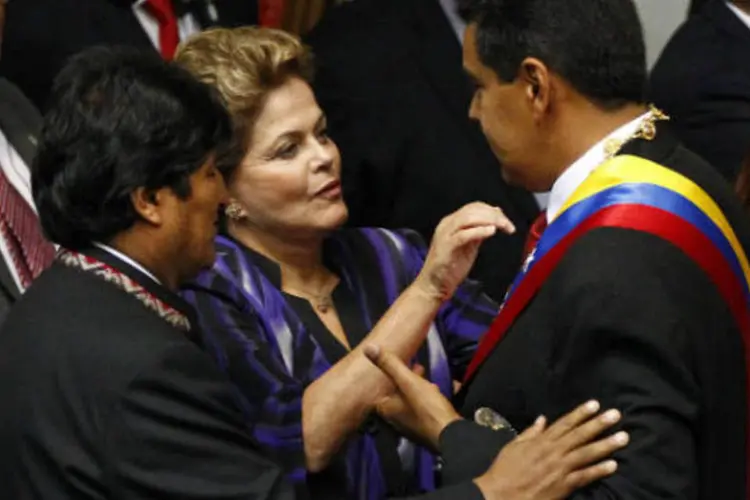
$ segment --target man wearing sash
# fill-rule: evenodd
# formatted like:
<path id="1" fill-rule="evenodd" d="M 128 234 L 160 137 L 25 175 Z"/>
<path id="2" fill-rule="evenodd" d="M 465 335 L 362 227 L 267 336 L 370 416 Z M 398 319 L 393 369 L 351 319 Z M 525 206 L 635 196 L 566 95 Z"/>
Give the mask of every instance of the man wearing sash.
<path id="1" fill-rule="evenodd" d="M 710 165 L 684 147 L 670 134 L 667 115 L 643 104 L 645 53 L 640 23 L 632 0 L 475 0 L 464 3 L 469 22 L 465 42 L 464 67 L 477 85 L 469 114 L 479 122 L 508 179 L 535 192 L 551 189 L 549 206 L 535 225 L 536 237 L 497 318 L 479 347 L 455 404 L 462 418 L 442 429 L 425 423 L 451 420 L 435 392 L 425 387 L 389 354 L 373 348 L 368 355 L 396 382 L 407 405 L 384 401 L 380 408 L 389 418 L 414 431 L 464 443 L 464 454 L 443 457 L 446 464 L 460 462 L 466 475 L 483 470 L 507 438 L 510 426 L 522 429 L 540 414 L 555 418 L 574 401 L 591 394 L 624 413 L 620 426 L 631 434 L 631 446 L 615 454 L 619 472 L 571 496 L 575 499 L 665 499 L 738 500 L 748 498 L 748 293 L 750 233 L 747 218 L 730 187 Z M 447 473 L 445 483 L 457 477 Z"/>

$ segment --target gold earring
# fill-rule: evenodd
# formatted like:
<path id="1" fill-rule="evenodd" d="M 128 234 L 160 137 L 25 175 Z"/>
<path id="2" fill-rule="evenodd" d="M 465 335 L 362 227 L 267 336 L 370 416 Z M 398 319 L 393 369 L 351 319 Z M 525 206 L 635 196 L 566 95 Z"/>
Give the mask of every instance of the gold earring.
<path id="1" fill-rule="evenodd" d="M 224 212 L 227 217 L 232 220 L 237 221 L 243 219 L 245 216 L 245 212 L 243 208 L 235 201 L 231 201 L 225 208 Z"/>

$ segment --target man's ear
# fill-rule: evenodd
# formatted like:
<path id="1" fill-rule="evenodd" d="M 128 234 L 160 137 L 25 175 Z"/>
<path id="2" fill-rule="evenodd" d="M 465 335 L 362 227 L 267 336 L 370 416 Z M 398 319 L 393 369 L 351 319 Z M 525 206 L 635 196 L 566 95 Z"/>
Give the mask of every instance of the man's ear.
<path id="1" fill-rule="evenodd" d="M 546 65 L 537 58 L 529 57 L 522 62 L 520 67 L 519 78 L 523 85 L 525 85 L 525 92 L 527 100 L 532 106 L 537 114 L 542 114 L 546 111 L 550 104 L 552 89 L 551 75 Z"/>
<path id="2" fill-rule="evenodd" d="M 132 192 L 131 199 L 134 209 L 142 219 L 156 226 L 163 224 L 164 220 L 163 214 L 167 193 L 167 188 L 163 188 L 156 190 L 149 190 L 144 187 L 140 187 Z"/>

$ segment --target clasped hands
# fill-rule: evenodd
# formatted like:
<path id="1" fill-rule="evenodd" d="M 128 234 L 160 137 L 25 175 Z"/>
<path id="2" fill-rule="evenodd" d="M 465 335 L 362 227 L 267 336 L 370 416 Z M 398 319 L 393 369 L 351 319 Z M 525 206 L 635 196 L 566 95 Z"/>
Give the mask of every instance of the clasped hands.
<path id="1" fill-rule="evenodd" d="M 595 401 L 588 401 L 549 426 L 541 415 L 535 423 L 502 448 L 494 462 L 484 475 L 474 480 L 486 499 L 543 500 L 565 499 L 575 490 L 614 473 L 618 463 L 607 458 L 617 450 L 627 445 L 630 437 L 624 431 L 599 439 L 600 434 L 620 421 L 620 413 L 614 409 L 599 414 L 600 405 Z M 437 387 L 422 377 L 419 369 L 411 369 L 396 356 L 372 344 L 365 347 L 365 355 L 395 384 L 393 393 L 384 397 L 376 406 L 376 411 L 402 434 L 437 451 L 440 435 L 447 426 L 461 418 Z"/>

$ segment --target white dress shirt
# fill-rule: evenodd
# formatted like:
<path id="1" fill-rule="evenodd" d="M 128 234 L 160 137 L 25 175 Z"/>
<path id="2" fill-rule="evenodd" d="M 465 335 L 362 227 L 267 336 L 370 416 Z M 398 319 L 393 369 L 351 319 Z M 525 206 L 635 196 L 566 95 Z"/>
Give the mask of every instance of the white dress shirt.
<path id="1" fill-rule="evenodd" d="M 11 185 L 21 196 L 36 213 L 36 211 L 31 192 L 30 172 L 24 161 L 19 155 L 0 130 L 0 167 Z M 12 259 L 12 254 L 4 238 L 0 237 L 0 253 L 16 284 L 22 293 L 24 289 L 14 263 Z"/>
<path id="2" fill-rule="evenodd" d="M 138 270 L 150 278 L 156 283 L 161 284 L 161 283 L 156 277 L 156 276 L 139 263 L 130 257 L 119 251 L 109 246 L 95 241 L 94 245 L 99 248 L 105 251 L 113 256 Z"/>
<path id="3" fill-rule="evenodd" d="M 546 212 L 547 223 L 551 223 L 559 213 L 565 203 L 593 171 L 607 159 L 605 150 L 605 146 L 611 139 L 625 141 L 635 133 L 644 119 L 651 115 L 647 112 L 617 129 L 596 144 L 562 173 L 555 182 L 552 187 Z"/>
<path id="4" fill-rule="evenodd" d="M 154 46 L 159 51 L 161 51 L 159 39 L 159 23 L 150 13 L 147 8 L 143 5 L 147 0 L 139 0 L 133 4 L 133 11 L 136 17 Z M 181 41 L 202 30 L 192 14 L 186 14 L 178 19 L 178 26 L 179 38 Z M 209 8 L 210 12 L 213 5 L 211 2 Z"/>
<path id="5" fill-rule="evenodd" d="M 742 22 L 750 28 L 750 14 L 749 14 L 735 5 L 731 2 L 726 2 L 726 4 L 730 10 L 732 10 Z"/>

